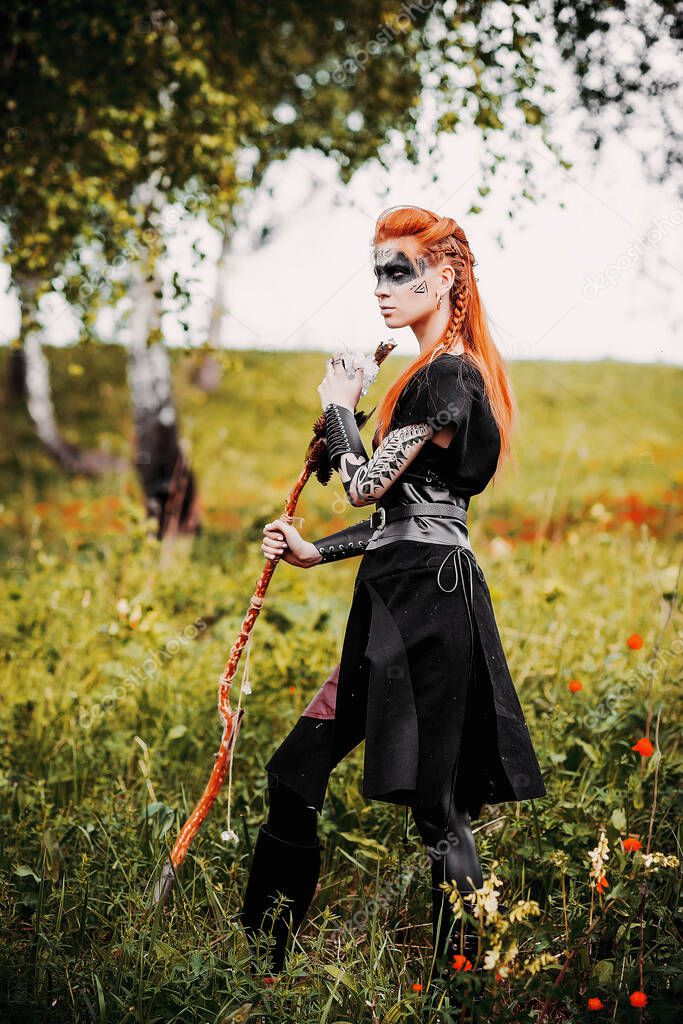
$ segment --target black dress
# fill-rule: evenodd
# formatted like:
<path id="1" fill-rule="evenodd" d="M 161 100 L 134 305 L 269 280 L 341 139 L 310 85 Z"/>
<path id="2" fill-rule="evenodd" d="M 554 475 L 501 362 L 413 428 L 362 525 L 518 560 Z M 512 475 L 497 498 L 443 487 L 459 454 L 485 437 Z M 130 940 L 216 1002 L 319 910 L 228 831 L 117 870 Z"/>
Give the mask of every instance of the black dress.
<path id="1" fill-rule="evenodd" d="M 374 531 L 367 520 L 314 543 L 322 552 L 339 549 L 334 558 L 364 552 L 355 581 L 340 660 L 265 766 L 319 811 L 323 808 L 329 773 L 364 738 L 363 796 L 404 805 L 434 806 L 446 785 L 452 785 L 473 819 L 480 816 L 483 805 L 546 796 L 546 789 L 501 642 L 487 583 L 471 546 L 466 525 L 457 520 L 416 517 L 394 521 Z M 397 402 L 390 428 L 428 421 L 437 430 L 451 422 L 457 431 L 446 449 L 430 441 L 378 502 L 377 508 L 416 502 L 443 502 L 466 508 L 472 495 L 482 492 L 495 472 L 501 437 L 490 409 L 479 370 L 467 358 L 443 353 L 416 374 Z"/>

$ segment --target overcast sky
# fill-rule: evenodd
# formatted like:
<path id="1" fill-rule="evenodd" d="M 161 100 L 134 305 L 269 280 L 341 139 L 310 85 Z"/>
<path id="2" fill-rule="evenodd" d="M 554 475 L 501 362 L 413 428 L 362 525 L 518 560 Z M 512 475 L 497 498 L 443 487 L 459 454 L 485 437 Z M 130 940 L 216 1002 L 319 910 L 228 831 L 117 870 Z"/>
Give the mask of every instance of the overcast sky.
<path id="1" fill-rule="evenodd" d="M 226 345 L 369 349 L 391 335 L 405 355 L 419 351 L 411 330 L 387 331 L 377 309 L 369 246 L 375 217 L 383 208 L 401 203 L 420 205 L 455 218 L 464 228 L 478 264 L 474 270 L 495 340 L 507 358 L 592 359 L 607 357 L 643 362 L 682 362 L 681 328 L 683 285 L 683 209 L 672 188 L 645 186 L 637 159 L 617 140 L 605 150 L 603 167 L 592 171 L 589 160 L 568 149 L 575 166 L 568 172 L 556 167 L 542 145 L 535 148 L 540 181 L 550 197 L 536 206 L 528 204 L 512 222 L 507 216 L 511 183 L 496 175 L 494 188 L 481 215 L 467 215 L 479 182 L 476 137 L 449 144 L 438 183 L 425 182 L 426 174 L 402 166 L 390 175 L 373 168 L 359 173 L 348 188 L 341 186 L 325 160 L 302 153 L 277 170 L 277 198 L 285 211 L 272 243 L 253 253 L 241 243 L 229 269 L 223 340 Z M 294 198 L 308 195 L 311 175 L 324 182 L 301 209 Z M 386 184 L 391 188 L 387 197 L 376 194 Z M 504 249 L 495 239 L 502 232 Z"/>
<path id="2" fill-rule="evenodd" d="M 532 147 L 538 185 L 549 195 L 537 205 L 527 203 L 513 221 L 506 215 L 517 172 L 503 170 L 492 179 L 493 191 L 483 202 L 477 194 L 481 140 L 477 132 L 445 140 L 436 183 L 424 163 L 415 168 L 395 159 L 389 172 L 373 164 L 358 172 L 348 187 L 339 182 L 334 164 L 318 154 L 296 152 L 286 163 L 272 166 L 268 179 L 274 196 L 263 195 L 252 207 L 247 228 L 238 231 L 226 274 L 226 314 L 220 338 L 224 347 L 373 351 L 379 341 L 392 336 L 403 355 L 418 354 L 418 345 L 410 329 L 387 331 L 377 308 L 370 256 L 370 241 L 375 217 L 382 209 L 401 203 L 420 205 L 455 218 L 463 226 L 478 264 L 475 273 L 494 337 L 505 358 L 593 360 L 608 357 L 638 362 L 683 363 L 681 328 L 683 269 L 683 207 L 673 185 L 646 185 L 634 147 L 615 134 L 603 147 L 600 163 L 594 170 L 586 143 L 577 132 L 578 117 L 565 102 L 554 115 L 553 139 L 575 166 L 564 171 L 539 140 Z M 203 341 L 215 287 L 218 235 L 208 227 L 187 226 L 173 244 L 165 272 L 191 269 L 190 246 L 195 238 L 210 256 L 198 270 L 190 319 L 193 339 Z M 78 332 L 72 318 L 57 302 L 45 309 L 46 340 L 59 345 L 74 340 Z M 4 341 L 18 332 L 18 307 L 11 296 L 0 297 Z M 276 226 L 270 243 L 254 249 L 255 227 L 272 218 Z M 169 344 L 182 343 L 184 336 L 173 317 L 165 317 L 164 327 Z M 496 151 L 515 152 L 502 134 L 494 143 Z M 100 317 L 102 337 L 111 338 L 111 319 Z M 481 215 L 466 214 L 472 201 L 484 205 Z M 647 125 L 641 125 L 640 141 L 647 139 Z M 504 248 L 495 240 L 502 232 Z"/>

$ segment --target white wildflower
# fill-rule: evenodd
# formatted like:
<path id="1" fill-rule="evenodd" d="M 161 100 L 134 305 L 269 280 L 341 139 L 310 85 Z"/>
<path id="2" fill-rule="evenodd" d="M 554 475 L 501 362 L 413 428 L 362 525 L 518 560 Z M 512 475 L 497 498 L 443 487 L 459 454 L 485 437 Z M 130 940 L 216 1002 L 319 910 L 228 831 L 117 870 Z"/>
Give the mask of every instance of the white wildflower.
<path id="1" fill-rule="evenodd" d="M 484 970 L 492 970 L 498 964 L 500 957 L 500 949 L 492 949 L 485 952 L 484 961 Z"/>
<path id="2" fill-rule="evenodd" d="M 510 922 L 522 921 L 529 916 L 536 916 L 540 915 L 541 911 L 539 904 L 535 901 L 527 900 L 519 900 L 509 913 L 509 918 Z"/>
<path id="3" fill-rule="evenodd" d="M 557 867 L 565 873 L 570 863 L 569 857 L 565 851 L 560 850 L 556 850 L 551 853 L 549 860 Z"/>
<path id="4" fill-rule="evenodd" d="M 676 868 L 680 866 L 680 859 L 673 855 L 666 855 L 660 852 L 655 852 L 642 855 L 646 871 L 656 872 L 660 867 L 669 868 Z"/>
<path id="5" fill-rule="evenodd" d="M 604 864 L 609 858 L 609 847 L 607 837 L 603 828 L 598 843 L 598 844 L 593 850 L 589 851 L 589 856 L 592 864 L 591 875 L 592 885 L 595 886 L 604 875 Z"/>
<path id="6" fill-rule="evenodd" d="M 527 960 L 524 964 L 524 971 L 529 974 L 532 975 L 536 974 L 542 967 L 556 963 L 559 958 L 559 954 L 552 954 L 545 952 L 531 960 Z"/>

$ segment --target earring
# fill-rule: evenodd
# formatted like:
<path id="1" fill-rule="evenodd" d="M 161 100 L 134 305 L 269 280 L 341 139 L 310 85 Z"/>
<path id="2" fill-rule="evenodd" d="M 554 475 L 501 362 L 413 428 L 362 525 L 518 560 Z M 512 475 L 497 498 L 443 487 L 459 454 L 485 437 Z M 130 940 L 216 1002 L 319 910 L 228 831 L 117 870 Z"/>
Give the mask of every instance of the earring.
<path id="1" fill-rule="evenodd" d="M 437 308 L 437 310 L 441 308 L 442 297 L 443 296 L 439 295 L 436 308 Z"/>

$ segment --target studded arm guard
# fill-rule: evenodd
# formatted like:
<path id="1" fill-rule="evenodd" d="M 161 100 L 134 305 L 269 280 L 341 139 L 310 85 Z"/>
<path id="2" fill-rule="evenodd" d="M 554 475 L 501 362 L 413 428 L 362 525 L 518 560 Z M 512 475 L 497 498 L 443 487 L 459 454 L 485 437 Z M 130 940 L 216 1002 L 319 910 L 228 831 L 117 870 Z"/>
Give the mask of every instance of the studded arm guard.
<path id="1" fill-rule="evenodd" d="M 330 402 L 324 410 L 327 446 L 330 462 L 334 469 L 338 470 L 341 456 L 348 453 L 356 454 L 363 457 L 364 461 L 368 461 L 369 457 L 363 444 L 354 414 L 350 409 Z"/>
<path id="2" fill-rule="evenodd" d="M 366 519 L 343 529 L 326 537 L 321 538 L 312 542 L 322 556 L 322 562 L 316 564 L 321 564 L 362 554 L 375 531 L 369 524 L 370 520 Z"/>

